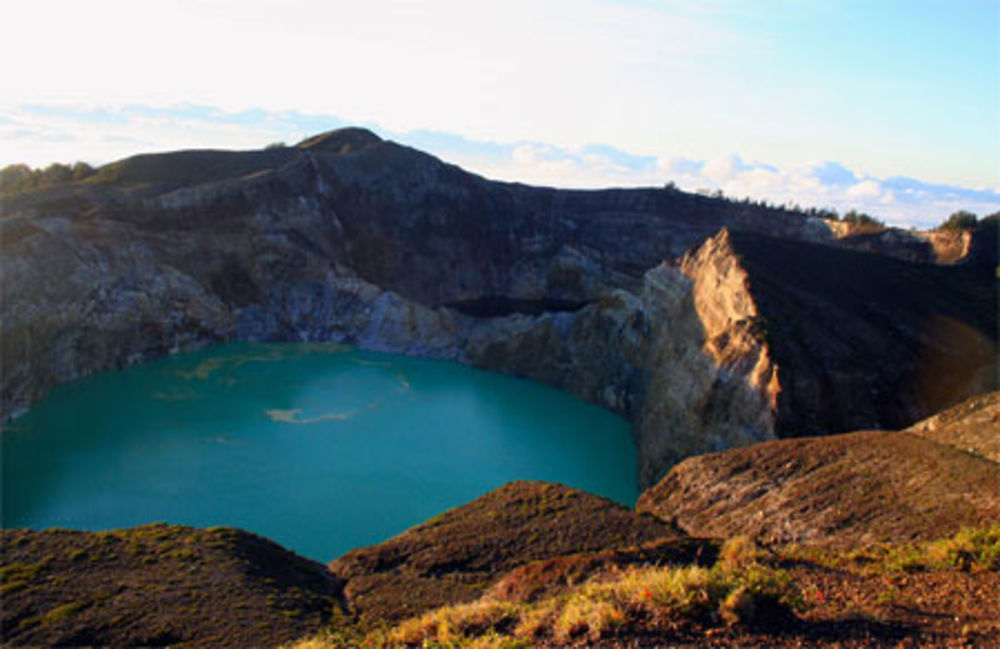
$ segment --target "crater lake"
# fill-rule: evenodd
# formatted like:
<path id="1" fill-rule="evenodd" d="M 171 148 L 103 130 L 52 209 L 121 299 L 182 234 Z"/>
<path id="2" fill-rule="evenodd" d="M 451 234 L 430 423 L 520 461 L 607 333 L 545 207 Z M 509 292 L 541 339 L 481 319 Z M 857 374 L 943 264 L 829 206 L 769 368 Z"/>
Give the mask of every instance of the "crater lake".
<path id="1" fill-rule="evenodd" d="M 2 522 L 4 527 L 107 529 L 158 521 L 202 527 L 233 526 L 261 534 L 305 556 L 326 562 L 353 548 L 379 542 L 510 481 L 522 479 L 555 481 L 632 506 L 637 496 L 635 451 L 625 420 L 574 396 L 533 382 L 471 368 L 452 362 L 384 354 L 333 344 L 234 343 L 95 375 L 56 387 L 23 416 L 7 424 L 0 439 L 2 455 Z"/>

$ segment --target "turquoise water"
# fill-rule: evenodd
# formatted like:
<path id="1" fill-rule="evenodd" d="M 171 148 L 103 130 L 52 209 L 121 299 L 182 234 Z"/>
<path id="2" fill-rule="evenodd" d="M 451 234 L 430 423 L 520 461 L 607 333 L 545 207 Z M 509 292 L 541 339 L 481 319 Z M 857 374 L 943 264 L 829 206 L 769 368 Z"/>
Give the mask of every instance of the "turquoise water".
<path id="1" fill-rule="evenodd" d="M 636 500 L 635 453 L 625 420 L 567 394 L 530 382 L 449 363 L 368 352 L 331 344 L 232 344 L 200 352 L 172 357 L 120 371 L 99 374 L 56 388 L 29 412 L 6 427 L 1 438 L 3 527 L 105 529 L 158 521 L 198 526 L 231 525 L 262 534 L 308 557 L 325 562 L 354 547 L 376 543 L 513 479 L 554 480 L 631 505 Z"/>

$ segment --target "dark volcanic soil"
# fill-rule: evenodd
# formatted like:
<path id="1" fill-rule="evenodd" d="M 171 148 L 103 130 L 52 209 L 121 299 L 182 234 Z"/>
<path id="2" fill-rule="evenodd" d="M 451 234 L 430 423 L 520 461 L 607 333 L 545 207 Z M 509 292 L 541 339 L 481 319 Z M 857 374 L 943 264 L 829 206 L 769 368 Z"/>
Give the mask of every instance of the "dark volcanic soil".
<path id="1" fill-rule="evenodd" d="M 2 530 L 2 606 L 0 632 L 4 646 L 115 646 L 262 647 L 290 641 L 328 622 L 341 613 L 341 583 L 317 563 L 302 558 L 261 537 L 230 528 L 197 529 L 161 524 L 153 524 L 119 531 L 94 533 L 63 530 L 38 532 Z"/>
<path id="2" fill-rule="evenodd" d="M 660 539 L 681 537 L 675 528 L 649 515 L 639 515 L 609 500 L 557 484 L 525 481 L 511 483 L 460 507 L 448 511 L 384 543 L 348 553 L 330 564 L 331 571 L 346 582 L 345 592 L 352 611 L 364 620 L 381 619 L 394 620 L 411 616 L 437 606 L 475 599 L 500 576 L 511 569 L 542 559 L 633 546 Z"/>

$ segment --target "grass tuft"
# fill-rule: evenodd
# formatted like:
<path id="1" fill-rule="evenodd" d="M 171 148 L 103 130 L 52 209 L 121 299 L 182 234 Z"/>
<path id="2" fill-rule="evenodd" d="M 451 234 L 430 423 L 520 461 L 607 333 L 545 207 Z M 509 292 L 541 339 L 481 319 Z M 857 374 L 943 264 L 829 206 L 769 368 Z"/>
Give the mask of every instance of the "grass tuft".
<path id="1" fill-rule="evenodd" d="M 442 607 L 402 622 L 391 628 L 367 634 L 356 646 L 385 647 L 518 647 L 542 644 L 596 644 L 619 633 L 668 626 L 762 625 L 784 622 L 802 603 L 802 598 L 789 574 L 761 563 L 767 554 L 753 543 L 741 540 L 734 542 L 723 559 L 710 569 L 698 566 L 613 569 L 598 574 L 563 593 L 535 601 L 516 603 L 499 600 L 488 595 L 469 603 Z M 339 645 L 335 643 L 315 644 L 315 638 L 296 645 L 294 649 L 318 649 Z"/>
<path id="2" fill-rule="evenodd" d="M 1000 523 L 996 523 L 989 527 L 980 529 L 968 528 L 963 529 L 950 538 L 929 543 L 926 548 L 926 556 L 931 564 L 967 571 L 1000 571 Z"/>

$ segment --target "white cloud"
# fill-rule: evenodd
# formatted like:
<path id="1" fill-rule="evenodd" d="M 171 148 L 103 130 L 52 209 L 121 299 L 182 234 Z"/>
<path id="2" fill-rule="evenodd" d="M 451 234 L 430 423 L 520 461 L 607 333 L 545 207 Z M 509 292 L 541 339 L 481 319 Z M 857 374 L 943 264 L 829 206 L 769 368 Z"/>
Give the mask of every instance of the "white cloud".
<path id="1" fill-rule="evenodd" d="M 847 196 L 860 198 L 879 197 L 882 191 L 879 183 L 873 180 L 869 179 L 857 183 L 850 187 L 846 192 Z"/>
<path id="2" fill-rule="evenodd" d="M 730 155 L 712 160 L 705 164 L 701 171 L 703 175 L 717 183 L 721 184 L 727 181 L 733 180 L 741 174 L 752 169 L 752 166 L 746 164 L 739 155 L 735 154 Z"/>

